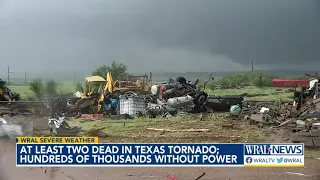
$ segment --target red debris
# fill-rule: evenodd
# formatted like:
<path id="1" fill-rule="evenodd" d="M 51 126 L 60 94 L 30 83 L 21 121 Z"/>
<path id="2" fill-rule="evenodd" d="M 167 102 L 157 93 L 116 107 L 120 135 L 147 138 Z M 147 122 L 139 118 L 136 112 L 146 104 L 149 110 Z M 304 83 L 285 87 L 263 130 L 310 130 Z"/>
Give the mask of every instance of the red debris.
<path id="1" fill-rule="evenodd" d="M 82 114 L 82 118 L 89 119 L 102 119 L 103 118 L 103 114 Z"/>
<path id="2" fill-rule="evenodd" d="M 169 178 L 171 180 L 177 180 L 175 176 L 169 175 L 166 177 Z"/>
<path id="3" fill-rule="evenodd" d="M 159 88 L 159 99 L 162 100 L 163 96 L 163 94 L 166 90 L 166 88 L 162 83 Z"/>
<path id="4" fill-rule="evenodd" d="M 285 88 L 294 87 L 304 87 L 308 88 L 309 86 L 310 81 L 308 80 L 301 80 L 285 79 L 280 79 L 276 78 L 278 79 L 273 79 L 273 81 L 272 82 L 274 87 L 287 87 Z"/>

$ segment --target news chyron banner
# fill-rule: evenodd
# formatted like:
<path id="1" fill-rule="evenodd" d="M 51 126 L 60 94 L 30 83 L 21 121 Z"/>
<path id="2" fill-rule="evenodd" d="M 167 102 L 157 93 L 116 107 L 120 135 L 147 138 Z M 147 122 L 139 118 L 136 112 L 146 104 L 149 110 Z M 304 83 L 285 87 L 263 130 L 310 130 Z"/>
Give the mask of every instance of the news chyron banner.
<path id="1" fill-rule="evenodd" d="M 233 167 L 237 166 L 246 167 L 304 167 L 304 144 L 104 144 L 98 142 L 98 138 L 92 137 L 18 137 L 16 140 L 16 166 L 27 166 L 31 167 L 38 166 L 67 166 L 82 167 L 86 166 L 101 167 L 142 166 L 186 166 L 190 167 L 203 166 L 228 166 Z"/>

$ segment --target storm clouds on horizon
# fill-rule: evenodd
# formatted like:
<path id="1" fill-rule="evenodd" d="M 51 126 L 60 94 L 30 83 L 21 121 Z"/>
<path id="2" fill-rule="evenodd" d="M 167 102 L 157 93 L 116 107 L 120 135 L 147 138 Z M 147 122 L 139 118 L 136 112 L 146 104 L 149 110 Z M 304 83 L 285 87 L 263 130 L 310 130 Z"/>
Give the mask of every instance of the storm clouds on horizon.
<path id="1" fill-rule="evenodd" d="M 119 0 L 18 0 L 0 0 L 0 60 L 3 65 L 3 72 L 8 64 L 17 71 L 61 72 L 66 71 L 90 71 L 103 64 L 110 64 L 113 60 L 127 64 L 130 72 L 167 71 L 185 72 L 190 71 L 209 71 L 250 70 L 252 59 L 258 69 L 297 69 L 318 68 L 320 56 L 320 0 L 267 0 L 263 1 L 251 0 Z"/>

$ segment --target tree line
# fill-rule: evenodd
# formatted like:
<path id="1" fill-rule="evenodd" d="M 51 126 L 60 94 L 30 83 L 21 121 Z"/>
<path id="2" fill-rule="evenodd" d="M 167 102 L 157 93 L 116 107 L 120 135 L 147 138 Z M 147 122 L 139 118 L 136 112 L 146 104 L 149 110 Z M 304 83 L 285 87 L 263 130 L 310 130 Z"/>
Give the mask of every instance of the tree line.
<path id="1" fill-rule="evenodd" d="M 248 73 L 244 73 L 234 74 L 227 75 L 223 77 L 215 79 L 215 80 L 207 85 L 207 88 L 212 89 L 218 89 L 218 88 L 222 89 L 239 88 L 247 86 L 255 86 L 260 88 L 265 87 L 272 87 L 272 80 L 277 77 L 276 76 L 272 76 L 265 72 L 252 72 Z"/>
<path id="2" fill-rule="evenodd" d="M 272 79 L 277 77 L 269 75 L 265 72 L 251 72 L 247 73 L 232 74 L 219 78 L 217 78 L 213 81 L 209 82 L 205 87 L 213 90 L 218 88 L 222 89 L 239 88 L 247 86 L 255 86 L 260 88 L 265 87 L 272 87 Z M 111 72 L 113 79 L 118 79 L 129 75 L 127 71 L 127 65 L 113 61 L 110 65 L 102 65 L 92 72 L 92 76 L 100 76 L 106 78 L 107 72 Z M 44 83 L 40 79 L 36 79 L 30 83 L 30 90 L 34 92 L 35 96 L 39 99 L 45 94 L 51 96 L 57 95 L 59 93 L 57 92 L 58 84 L 54 80 L 48 81 Z M 79 82 L 75 86 L 75 91 L 83 91 L 83 84 Z M 204 85 L 201 82 L 200 85 Z"/>
<path id="3" fill-rule="evenodd" d="M 59 95 L 58 90 L 58 84 L 56 81 L 52 80 L 45 82 L 44 82 L 40 79 L 35 79 L 29 84 L 29 89 L 34 93 L 36 98 L 40 100 L 44 95 L 53 96 Z M 113 61 L 110 65 L 102 65 L 92 72 L 92 76 L 100 76 L 106 78 L 107 72 L 111 72 L 113 79 L 118 79 L 125 76 L 129 75 L 127 72 L 127 65 Z M 77 82 L 75 86 L 75 91 L 79 91 L 83 92 L 83 83 L 79 82 Z"/>

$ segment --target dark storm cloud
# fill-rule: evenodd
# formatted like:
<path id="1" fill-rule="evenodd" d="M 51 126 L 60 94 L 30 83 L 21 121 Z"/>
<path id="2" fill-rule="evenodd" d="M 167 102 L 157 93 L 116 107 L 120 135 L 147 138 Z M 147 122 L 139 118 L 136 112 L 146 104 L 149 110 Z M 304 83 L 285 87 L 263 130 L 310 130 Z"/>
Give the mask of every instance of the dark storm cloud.
<path id="1" fill-rule="evenodd" d="M 224 54 L 236 62 L 247 63 L 253 60 L 257 62 L 261 65 L 265 65 L 271 67 L 276 67 L 280 64 L 290 63 L 291 64 L 305 62 L 314 64 L 320 56 L 320 25 L 320 19 L 317 15 L 315 5 L 313 1 L 285 0 L 253 1 L 255 0 L 227 1 L 221 1 L 204 0 L 200 1 L 191 1 L 191 3 L 171 5 L 170 13 L 161 16 L 144 16 L 150 24 L 155 24 L 154 29 L 149 31 L 149 38 L 155 37 L 151 34 L 156 31 L 158 35 L 154 41 L 164 47 L 170 46 L 175 47 L 177 46 L 200 50 L 214 54 Z M 169 4 L 162 0 L 163 4 L 154 5 L 152 11 L 158 9 L 157 13 L 161 13 L 161 10 Z M 168 24 L 171 28 L 164 28 L 159 31 L 156 30 Z M 189 7 L 182 10 L 181 7 Z"/>
<path id="2" fill-rule="evenodd" d="M 53 72 L 57 69 L 61 71 L 90 71 L 101 64 L 107 64 L 114 60 L 128 64 L 131 71 L 145 72 L 150 70 L 167 71 L 193 71 L 243 70 L 250 69 L 250 64 L 253 59 L 259 68 L 278 68 L 285 65 L 289 68 L 297 68 L 301 63 L 303 68 L 314 67 L 320 56 L 320 9 L 314 4 L 320 4 L 318 0 L 268 0 L 264 1 L 250 0 L 139 0 L 49 0 L 45 1 L 39 0 L 2 0 L 0 11 L 0 58 L 2 63 L 8 63 L 18 71 L 23 71 L 27 68 L 32 71 L 44 71 L 43 69 Z M 166 65 L 172 63 L 172 68 Z"/>

